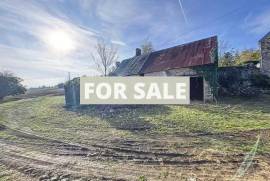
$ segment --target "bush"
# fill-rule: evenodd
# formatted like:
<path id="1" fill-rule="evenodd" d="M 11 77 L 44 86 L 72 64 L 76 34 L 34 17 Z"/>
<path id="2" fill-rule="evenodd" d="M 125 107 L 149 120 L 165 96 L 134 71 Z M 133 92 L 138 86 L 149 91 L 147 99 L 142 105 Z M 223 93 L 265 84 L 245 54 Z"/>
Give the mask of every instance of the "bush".
<path id="1" fill-rule="evenodd" d="M 25 88 L 21 83 L 22 79 L 19 78 L 15 76 L 11 73 L 5 72 L 0 72 L 0 99 L 2 99 L 6 96 L 22 94 L 25 93 L 26 89 Z"/>

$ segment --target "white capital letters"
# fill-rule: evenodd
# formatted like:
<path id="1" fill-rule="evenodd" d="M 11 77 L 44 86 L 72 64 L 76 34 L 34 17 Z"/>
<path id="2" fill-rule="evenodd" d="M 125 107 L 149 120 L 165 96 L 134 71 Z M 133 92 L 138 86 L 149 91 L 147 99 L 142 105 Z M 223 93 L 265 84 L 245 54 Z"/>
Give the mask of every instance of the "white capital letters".
<path id="1" fill-rule="evenodd" d="M 112 94 L 112 90 L 110 84 L 108 83 L 101 83 L 97 85 L 96 89 L 96 93 L 97 97 L 104 100 L 104 99 L 108 99 L 110 98 Z M 102 93 L 102 89 L 105 90 L 105 93 Z"/>
<path id="2" fill-rule="evenodd" d="M 94 93 L 94 89 L 93 88 L 95 84 L 93 83 L 85 83 L 85 99 L 90 99 L 90 94 L 93 94 Z"/>
<path id="3" fill-rule="evenodd" d="M 134 99 L 144 99 L 145 95 L 145 93 L 143 89 L 142 89 L 145 85 L 146 84 L 142 83 L 138 82 L 140 83 L 136 83 L 134 87 L 135 95 L 134 94 Z"/>
<path id="4" fill-rule="evenodd" d="M 126 89 L 126 85 L 122 83 L 115 83 L 114 86 L 114 99 L 127 99 L 127 97 L 125 93 Z"/>
<path id="5" fill-rule="evenodd" d="M 186 84 L 184 83 L 176 83 L 176 99 L 187 99 L 185 93 L 186 93 L 186 89 L 184 88 L 186 88 Z"/>

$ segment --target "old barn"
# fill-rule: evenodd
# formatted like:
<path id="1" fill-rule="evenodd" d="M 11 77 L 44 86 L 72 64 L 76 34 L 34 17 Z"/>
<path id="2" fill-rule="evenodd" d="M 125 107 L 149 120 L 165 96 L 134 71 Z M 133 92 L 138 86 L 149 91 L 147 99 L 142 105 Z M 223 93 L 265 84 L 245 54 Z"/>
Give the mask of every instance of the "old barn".
<path id="1" fill-rule="evenodd" d="M 190 77 L 190 97 L 192 101 L 198 100 L 206 102 L 207 101 L 213 101 L 216 95 L 217 89 L 217 77 L 218 57 L 217 48 L 218 42 L 216 36 L 197 41 L 161 50 L 152 52 L 147 54 L 141 54 L 141 49 L 136 49 L 136 53 L 134 57 L 124 60 L 120 63 L 117 63 L 117 69 L 111 74 L 114 76 L 186 76 Z"/>

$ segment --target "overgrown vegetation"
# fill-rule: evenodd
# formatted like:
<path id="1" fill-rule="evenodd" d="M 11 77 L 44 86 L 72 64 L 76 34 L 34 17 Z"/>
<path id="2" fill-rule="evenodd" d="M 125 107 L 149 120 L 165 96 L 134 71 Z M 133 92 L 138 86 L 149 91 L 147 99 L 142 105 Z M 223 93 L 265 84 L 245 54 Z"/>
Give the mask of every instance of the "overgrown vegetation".
<path id="1" fill-rule="evenodd" d="M 261 55 L 260 50 L 254 49 L 246 49 L 242 51 L 236 51 L 232 49 L 228 51 L 226 51 L 224 52 L 219 55 L 219 66 L 223 67 L 232 66 L 239 66 L 243 65 L 247 63 L 258 63 L 260 60 L 261 59 Z"/>

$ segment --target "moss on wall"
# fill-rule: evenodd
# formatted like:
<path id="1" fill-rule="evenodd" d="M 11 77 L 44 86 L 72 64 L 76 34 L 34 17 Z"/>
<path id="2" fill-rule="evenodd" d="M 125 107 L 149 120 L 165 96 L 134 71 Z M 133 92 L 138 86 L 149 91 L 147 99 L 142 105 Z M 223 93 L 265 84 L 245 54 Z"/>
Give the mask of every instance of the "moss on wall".
<path id="1" fill-rule="evenodd" d="M 217 69 L 217 65 L 215 64 L 212 65 L 202 66 L 193 67 L 192 69 L 198 73 L 200 75 L 204 77 L 204 78 L 209 84 L 211 88 L 211 91 L 214 97 L 217 97 L 218 88 Z"/>

